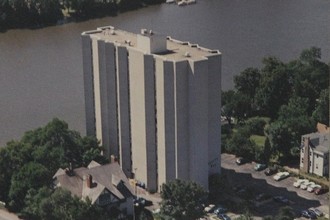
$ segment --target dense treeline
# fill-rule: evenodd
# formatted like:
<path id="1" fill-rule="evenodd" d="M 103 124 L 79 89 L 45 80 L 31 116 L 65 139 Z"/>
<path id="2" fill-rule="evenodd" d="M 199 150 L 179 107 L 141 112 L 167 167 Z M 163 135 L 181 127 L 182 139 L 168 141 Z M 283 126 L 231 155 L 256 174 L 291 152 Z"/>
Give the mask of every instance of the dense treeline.
<path id="1" fill-rule="evenodd" d="M 321 61 L 321 49 L 313 47 L 302 51 L 298 59 L 285 63 L 274 57 L 268 57 L 263 59 L 263 65 L 261 69 L 255 68 L 247 68 L 234 78 L 235 89 L 223 92 L 222 97 L 222 115 L 228 119 L 229 129 L 223 129 L 226 138 L 223 142 L 225 150 L 238 155 L 261 161 L 267 161 L 271 158 L 281 161 L 298 158 L 301 135 L 316 131 L 315 130 L 318 121 L 329 126 L 329 65 Z M 251 137 L 253 135 L 264 135 L 266 139 L 264 146 L 259 147 Z M 231 116 L 236 119 L 238 125 L 232 131 Z"/>
<path id="2" fill-rule="evenodd" d="M 36 28 L 56 24 L 63 21 L 64 18 L 70 18 L 78 20 L 99 17 L 110 15 L 114 15 L 119 11 L 135 9 L 147 4 L 155 4 L 163 2 L 163 0 L 0 0 L 0 30 L 4 30 L 14 28 Z"/>
<path id="3" fill-rule="evenodd" d="M 61 191 L 52 196 L 53 191 L 52 186 L 52 177 L 59 168 L 68 168 L 70 163 L 74 167 L 87 166 L 92 159 L 102 164 L 109 162 L 101 154 L 102 149 L 95 138 L 89 137 L 81 137 L 79 133 L 68 129 L 68 124 L 58 119 L 54 119 L 44 127 L 31 131 L 26 132 L 20 141 L 11 141 L 4 147 L 0 149 L 0 201 L 6 202 L 8 208 L 12 211 L 24 213 L 26 219 L 61 219 L 63 218 L 50 217 L 51 214 L 60 216 L 60 213 L 53 213 L 54 209 L 50 207 L 55 206 L 53 201 L 60 197 L 68 198 L 67 193 Z M 69 209 L 70 206 L 73 213 L 78 209 L 99 211 L 89 204 L 82 204 L 76 199 L 73 201 L 66 199 L 62 205 Z M 42 218 L 45 214 L 49 217 Z"/>

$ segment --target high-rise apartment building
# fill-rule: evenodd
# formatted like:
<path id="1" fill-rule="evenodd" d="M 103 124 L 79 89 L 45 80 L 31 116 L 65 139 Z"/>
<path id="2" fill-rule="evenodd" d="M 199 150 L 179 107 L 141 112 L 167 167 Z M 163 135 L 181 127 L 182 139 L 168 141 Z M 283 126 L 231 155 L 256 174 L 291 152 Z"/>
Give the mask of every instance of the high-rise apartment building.
<path id="1" fill-rule="evenodd" d="M 140 34 L 135 34 L 116 29 L 109 26 L 82 33 L 84 81 L 87 135 L 95 135 L 105 148 L 105 154 L 117 156 L 124 172 L 128 175 L 134 173 L 137 180 L 144 182 L 149 190 L 161 190 L 161 184 L 176 178 L 195 181 L 208 189 L 208 175 L 220 172 L 221 131 L 220 122 L 221 98 L 221 53 L 217 50 L 210 50 L 188 42 L 183 42 L 142 29 Z"/>

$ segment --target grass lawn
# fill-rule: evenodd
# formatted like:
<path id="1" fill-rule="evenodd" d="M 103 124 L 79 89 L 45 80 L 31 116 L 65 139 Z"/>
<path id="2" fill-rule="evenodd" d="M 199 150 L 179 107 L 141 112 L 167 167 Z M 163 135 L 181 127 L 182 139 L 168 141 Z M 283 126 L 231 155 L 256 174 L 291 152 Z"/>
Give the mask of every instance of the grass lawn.
<path id="1" fill-rule="evenodd" d="M 254 141 L 259 147 L 264 147 L 266 138 L 266 136 L 256 135 L 251 135 L 250 139 Z"/>

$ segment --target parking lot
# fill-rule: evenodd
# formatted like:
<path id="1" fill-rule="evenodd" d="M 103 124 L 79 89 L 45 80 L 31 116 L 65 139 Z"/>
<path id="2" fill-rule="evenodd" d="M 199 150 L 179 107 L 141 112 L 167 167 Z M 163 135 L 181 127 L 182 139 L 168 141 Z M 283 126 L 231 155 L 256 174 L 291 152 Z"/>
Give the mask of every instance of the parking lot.
<path id="1" fill-rule="evenodd" d="M 221 154 L 222 171 L 222 175 L 226 177 L 229 186 L 233 188 L 242 187 L 248 187 L 255 196 L 262 193 L 272 197 L 277 196 L 283 196 L 289 200 L 288 205 L 293 208 L 297 216 L 298 216 L 301 211 L 312 207 L 316 207 L 328 215 L 329 202 L 327 194 L 319 195 L 294 187 L 293 184 L 296 180 L 296 178 L 291 176 L 280 181 L 274 181 L 273 176 L 266 176 L 263 171 L 255 171 L 254 168 L 255 163 L 248 163 L 238 166 L 235 162 L 236 158 L 234 155 L 226 154 Z M 279 209 L 284 204 L 278 203 L 270 199 L 253 210 L 253 215 L 259 218 L 268 215 L 276 215 Z"/>

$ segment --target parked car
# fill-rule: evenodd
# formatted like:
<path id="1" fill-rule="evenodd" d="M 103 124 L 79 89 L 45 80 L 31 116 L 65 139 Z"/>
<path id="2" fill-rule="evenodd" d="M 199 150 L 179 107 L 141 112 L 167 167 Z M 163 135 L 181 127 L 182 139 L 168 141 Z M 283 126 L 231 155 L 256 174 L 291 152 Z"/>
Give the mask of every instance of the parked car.
<path id="1" fill-rule="evenodd" d="M 315 189 L 314 192 L 317 196 L 318 195 L 328 192 L 328 189 L 323 187 L 317 189 Z"/>
<path id="2" fill-rule="evenodd" d="M 218 217 L 222 220 L 231 220 L 231 218 L 225 214 L 219 214 Z"/>
<path id="3" fill-rule="evenodd" d="M 141 197 L 138 197 L 134 198 L 133 202 L 135 206 L 139 206 L 142 207 L 146 206 L 150 206 L 152 205 L 152 201 L 145 199 Z"/>
<path id="4" fill-rule="evenodd" d="M 308 186 L 307 191 L 310 192 L 314 192 L 314 190 L 318 189 L 316 188 L 321 188 L 321 186 L 317 184 L 313 184 L 313 185 Z"/>
<path id="5" fill-rule="evenodd" d="M 314 182 L 307 182 L 309 183 L 305 183 L 301 184 L 300 189 L 306 190 L 308 187 L 315 184 Z"/>
<path id="6" fill-rule="evenodd" d="M 214 210 L 214 212 L 213 213 L 217 215 L 222 214 L 223 214 L 228 211 L 227 210 L 227 209 L 220 205 L 218 205 Z"/>
<path id="7" fill-rule="evenodd" d="M 273 176 L 274 180 L 279 181 L 288 177 L 289 177 L 290 174 L 287 172 L 281 172 L 277 173 L 274 177 Z"/>
<path id="8" fill-rule="evenodd" d="M 266 169 L 264 173 L 265 173 L 265 175 L 269 176 L 275 174 L 277 172 L 277 168 L 275 167 L 270 167 Z"/>
<path id="9" fill-rule="evenodd" d="M 307 209 L 309 210 L 307 211 L 314 212 L 316 216 L 320 217 L 323 216 L 324 213 L 318 209 L 316 208 L 309 208 L 311 209 Z"/>
<path id="10" fill-rule="evenodd" d="M 289 200 L 283 196 L 274 196 L 273 199 L 274 201 L 280 203 L 285 204 L 289 204 Z"/>
<path id="11" fill-rule="evenodd" d="M 237 165 L 242 165 L 248 162 L 248 160 L 244 158 L 240 157 L 235 161 Z"/>
<path id="12" fill-rule="evenodd" d="M 309 219 L 317 219 L 317 217 L 315 213 L 308 210 L 304 210 L 301 212 L 301 216 L 302 216 Z"/>
<path id="13" fill-rule="evenodd" d="M 208 205 L 208 206 L 204 208 L 204 211 L 207 213 L 213 213 L 215 208 L 216 208 L 214 204 L 212 204 Z"/>
<path id="14" fill-rule="evenodd" d="M 254 168 L 254 170 L 259 171 L 266 169 L 267 165 L 265 164 L 261 164 L 257 163 Z"/>
<path id="15" fill-rule="evenodd" d="M 301 184 L 306 183 L 310 182 L 309 181 L 308 179 L 298 179 L 297 181 L 293 183 L 293 186 L 297 188 L 299 188 Z"/>

